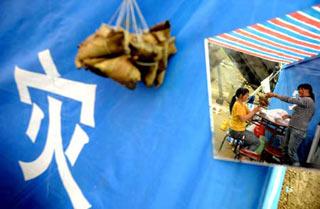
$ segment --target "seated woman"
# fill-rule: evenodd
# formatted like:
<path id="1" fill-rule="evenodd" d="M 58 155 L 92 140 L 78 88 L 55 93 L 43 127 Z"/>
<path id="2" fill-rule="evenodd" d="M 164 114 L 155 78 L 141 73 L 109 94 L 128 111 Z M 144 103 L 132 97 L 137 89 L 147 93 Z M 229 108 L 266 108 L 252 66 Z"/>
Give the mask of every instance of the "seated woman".
<path id="1" fill-rule="evenodd" d="M 254 115 L 256 113 L 260 110 L 260 107 L 255 107 L 251 112 L 247 107 L 247 106 L 246 102 L 249 96 L 249 90 L 245 88 L 239 88 L 236 92 L 231 101 L 230 106 L 231 115 L 230 128 L 229 132 L 231 137 L 236 139 L 243 138 L 245 142 L 245 145 L 247 145 L 249 150 L 255 152 L 258 147 L 259 147 L 260 143 L 258 138 L 251 132 L 246 130 L 247 121 L 251 119 Z"/>

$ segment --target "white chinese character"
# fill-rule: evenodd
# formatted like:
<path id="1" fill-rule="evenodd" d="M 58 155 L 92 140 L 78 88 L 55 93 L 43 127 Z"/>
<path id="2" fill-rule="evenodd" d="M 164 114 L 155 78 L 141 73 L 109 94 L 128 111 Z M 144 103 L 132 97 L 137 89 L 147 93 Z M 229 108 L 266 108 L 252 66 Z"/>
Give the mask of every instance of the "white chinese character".
<path id="1" fill-rule="evenodd" d="M 46 50 L 39 53 L 39 59 L 42 66 L 44 68 L 45 74 L 31 72 L 15 66 L 15 78 L 21 102 L 32 105 L 32 113 L 26 133 L 34 144 L 35 143 L 44 114 L 38 105 L 32 102 L 29 91 L 30 87 L 59 95 L 81 102 L 81 108 L 80 123 L 89 126 L 94 127 L 94 109 L 96 85 L 82 83 L 61 78 L 51 57 L 49 50 Z M 19 161 L 25 180 L 30 180 L 39 176 L 48 168 L 54 156 L 57 165 L 58 171 L 63 184 L 74 208 L 84 209 L 91 208 L 90 204 L 84 196 L 81 190 L 75 181 L 71 173 L 66 160 L 66 156 L 73 167 L 84 145 L 89 142 L 89 137 L 79 124 L 77 124 L 74 131 L 66 151 L 63 150 L 63 146 L 61 132 L 61 111 L 62 101 L 48 95 L 48 105 L 49 121 L 47 138 L 46 143 L 42 152 L 37 159 L 31 162 L 27 162 Z"/>

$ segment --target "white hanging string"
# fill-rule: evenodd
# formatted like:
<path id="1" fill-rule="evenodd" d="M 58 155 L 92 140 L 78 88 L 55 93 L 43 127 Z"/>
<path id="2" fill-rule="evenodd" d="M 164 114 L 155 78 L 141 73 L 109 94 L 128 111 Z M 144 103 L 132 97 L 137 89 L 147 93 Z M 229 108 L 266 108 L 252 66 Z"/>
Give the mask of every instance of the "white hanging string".
<path id="1" fill-rule="evenodd" d="M 108 23 L 110 25 L 112 25 L 114 21 L 115 21 L 118 16 L 119 18 L 119 12 L 122 6 L 122 4 L 120 4 L 120 5 L 117 9 L 116 11 L 112 16 Z"/>
<path id="2" fill-rule="evenodd" d="M 282 68 L 279 69 L 279 70 L 274 73 L 273 73 L 270 75 L 269 82 L 272 80 L 281 72 Z M 253 90 L 255 91 L 251 93 L 250 96 L 252 96 L 256 94 L 260 91 L 261 91 L 262 87 L 262 85 L 261 85 L 255 90 Z"/>
<path id="3" fill-rule="evenodd" d="M 129 33 L 130 31 L 130 7 L 128 2 L 126 5 L 126 21 L 125 28 Z"/>
<path id="4" fill-rule="evenodd" d="M 121 4 L 113 15 L 108 23 L 109 25 L 113 25 L 115 21 L 115 28 L 119 28 L 123 26 L 125 30 L 130 31 L 131 28 L 134 34 L 141 34 L 146 31 L 148 31 L 148 26 L 146 21 L 142 14 L 142 13 L 136 1 L 137 0 L 123 0 Z"/>
<path id="5" fill-rule="evenodd" d="M 140 31 L 138 27 L 136 18 L 133 5 L 131 0 L 130 2 L 131 16 L 133 24 L 133 30 L 135 34 L 140 34 Z"/>
<path id="6" fill-rule="evenodd" d="M 142 13 L 137 3 L 136 4 L 136 0 L 132 0 L 133 3 L 137 11 L 139 17 L 142 24 L 143 31 L 144 30 L 148 30 L 148 28 L 149 28 L 143 15 L 142 14 Z"/>
<path id="7" fill-rule="evenodd" d="M 117 28 L 121 27 L 126 11 L 126 4 L 127 0 L 124 0 L 121 5 L 121 6 L 120 10 L 119 15 L 116 22 L 116 28 Z"/>

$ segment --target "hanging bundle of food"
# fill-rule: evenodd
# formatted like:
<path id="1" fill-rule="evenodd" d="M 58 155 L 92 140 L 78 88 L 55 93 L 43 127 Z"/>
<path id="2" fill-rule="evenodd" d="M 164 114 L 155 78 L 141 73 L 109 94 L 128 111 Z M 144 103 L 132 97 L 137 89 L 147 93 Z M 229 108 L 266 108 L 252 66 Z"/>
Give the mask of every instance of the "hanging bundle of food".
<path id="1" fill-rule="evenodd" d="M 264 107 L 268 107 L 269 103 L 268 98 L 265 96 L 259 96 L 259 100 L 258 103 L 259 101 L 259 106 Z"/>
<path id="2" fill-rule="evenodd" d="M 124 0 L 108 24 L 102 24 L 98 30 L 79 45 L 78 52 L 75 61 L 77 68 L 85 68 L 100 75 L 110 78 L 124 85 L 130 89 L 134 89 L 138 81 L 143 81 L 147 87 L 156 86 L 160 86 L 163 82 L 168 62 L 168 58 L 177 51 L 175 45 L 175 38 L 170 35 L 170 22 L 166 21 L 149 28 L 135 0 Z"/>

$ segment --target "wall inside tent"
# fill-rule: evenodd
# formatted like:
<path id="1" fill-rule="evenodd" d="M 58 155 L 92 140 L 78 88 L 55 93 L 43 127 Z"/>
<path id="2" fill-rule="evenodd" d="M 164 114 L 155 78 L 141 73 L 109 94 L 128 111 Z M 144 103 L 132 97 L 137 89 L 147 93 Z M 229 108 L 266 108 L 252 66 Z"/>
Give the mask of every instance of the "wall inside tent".
<path id="1" fill-rule="evenodd" d="M 275 195 L 265 196 L 273 168 L 213 160 L 212 153 L 204 43 L 205 38 L 309 7 L 320 2 L 316 0 L 293 1 L 289 0 L 213 0 L 137 1 L 145 18 L 150 26 L 167 19 L 171 21 L 172 35 L 176 36 L 178 53 L 170 59 L 164 85 L 160 88 L 147 88 L 143 85 L 138 85 L 137 90 L 131 91 L 109 79 L 101 77 L 83 69 L 77 70 L 74 64 L 74 58 L 77 52 L 77 46 L 103 23 L 108 21 L 121 2 L 120 0 L 106 1 L 40 1 L 2 0 L 0 6 L 0 208 L 80 208 L 137 209 L 222 208 L 235 209 L 261 208 L 268 197 L 276 204 Z M 75 148 L 78 152 L 76 156 L 66 151 L 74 134 L 80 139 L 82 145 Z M 279 91 L 289 93 L 296 84 L 292 83 L 290 87 L 278 86 Z M 294 66 L 283 71 L 289 76 L 295 76 Z M 316 84 L 316 78 L 310 78 Z M 85 103 L 89 107 L 83 110 Z M 279 188 L 279 181 L 275 188 Z"/>

